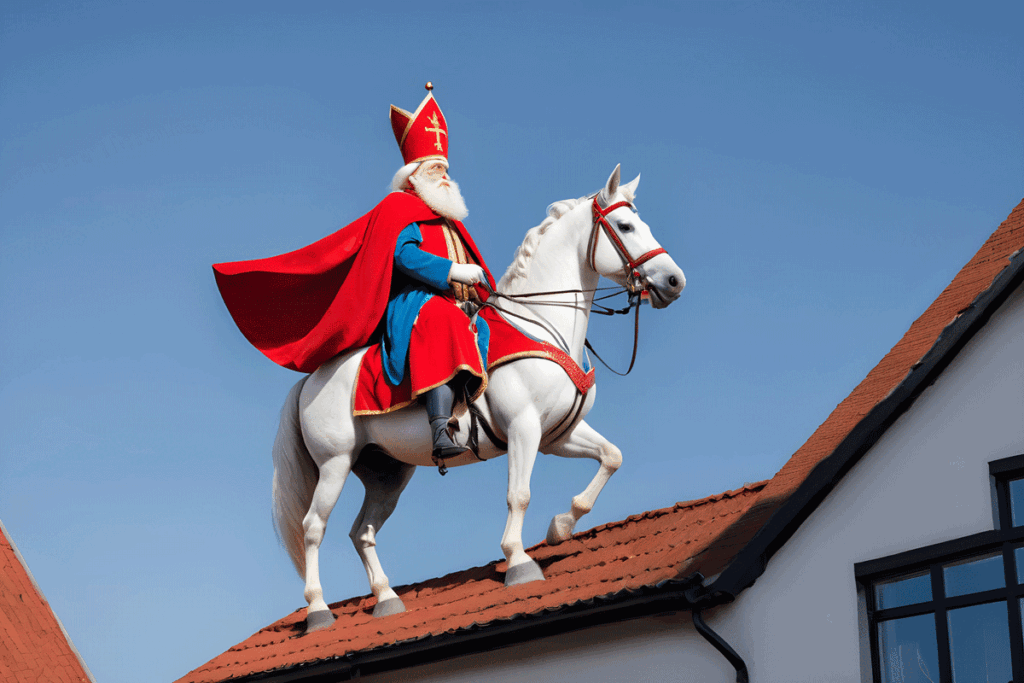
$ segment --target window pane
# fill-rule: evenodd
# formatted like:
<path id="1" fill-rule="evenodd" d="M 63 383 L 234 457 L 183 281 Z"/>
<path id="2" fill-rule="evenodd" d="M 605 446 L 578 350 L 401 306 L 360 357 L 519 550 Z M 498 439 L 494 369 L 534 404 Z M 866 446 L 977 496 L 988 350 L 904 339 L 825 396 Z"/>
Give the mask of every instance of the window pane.
<path id="1" fill-rule="evenodd" d="M 1012 526 L 1018 526 L 1024 525 L 1024 479 L 1018 479 L 1009 482 Z"/>
<path id="2" fill-rule="evenodd" d="M 948 614 L 950 649 L 954 683 L 986 683 L 992 681 L 1012 681 L 1007 605 L 1005 601 L 950 610 Z"/>
<path id="3" fill-rule="evenodd" d="M 881 679 L 883 683 L 938 683 L 939 677 L 937 645 L 934 613 L 886 621 L 878 624 L 878 632 Z"/>
<path id="4" fill-rule="evenodd" d="M 1014 550 L 1017 578 L 1018 583 L 1024 583 L 1024 547 L 1017 548 Z"/>
<path id="5" fill-rule="evenodd" d="M 876 604 L 878 609 L 885 609 L 915 604 L 932 600 L 931 576 L 928 570 L 920 573 L 895 580 L 877 583 L 875 587 Z"/>
<path id="6" fill-rule="evenodd" d="M 1002 555 L 1000 551 L 983 556 L 948 564 L 943 568 L 946 597 L 952 597 L 1005 587 Z"/>

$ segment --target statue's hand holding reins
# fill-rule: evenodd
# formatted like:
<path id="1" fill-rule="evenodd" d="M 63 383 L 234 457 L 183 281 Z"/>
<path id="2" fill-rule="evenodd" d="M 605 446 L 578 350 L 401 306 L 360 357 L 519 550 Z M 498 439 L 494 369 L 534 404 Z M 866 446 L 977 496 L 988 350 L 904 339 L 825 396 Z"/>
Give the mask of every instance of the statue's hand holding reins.
<path id="1" fill-rule="evenodd" d="M 486 276 L 482 267 L 475 264 L 467 264 L 453 263 L 450 269 L 447 279 L 449 283 L 457 283 L 469 286 L 482 282 L 486 282 Z"/>

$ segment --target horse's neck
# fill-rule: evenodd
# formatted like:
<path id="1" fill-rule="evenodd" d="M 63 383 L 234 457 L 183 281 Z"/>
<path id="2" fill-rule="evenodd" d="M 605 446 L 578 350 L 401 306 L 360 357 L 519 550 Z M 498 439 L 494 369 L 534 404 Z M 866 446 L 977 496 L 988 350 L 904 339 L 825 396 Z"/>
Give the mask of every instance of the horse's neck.
<path id="1" fill-rule="evenodd" d="M 577 225 L 579 216 L 568 216 L 551 226 L 533 255 L 528 277 L 510 283 L 508 294 L 524 294 L 582 289 L 581 293 L 546 294 L 510 306 L 515 312 L 540 322 L 531 325 L 516 317 L 510 319 L 530 333 L 563 349 L 567 346 L 570 355 L 578 364 L 582 362 L 590 311 L 599 277 L 581 259 L 585 251 L 578 240 L 586 238 L 585 226 Z"/>

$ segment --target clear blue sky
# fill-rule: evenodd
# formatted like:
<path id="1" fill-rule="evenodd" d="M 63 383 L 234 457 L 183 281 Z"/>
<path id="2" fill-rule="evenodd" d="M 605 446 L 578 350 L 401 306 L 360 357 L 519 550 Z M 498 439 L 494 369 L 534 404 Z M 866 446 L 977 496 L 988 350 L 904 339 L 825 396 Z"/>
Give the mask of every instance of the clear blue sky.
<path id="1" fill-rule="evenodd" d="M 644 310 L 640 357 L 628 379 L 598 369 L 599 400 L 588 421 L 622 448 L 626 461 L 580 529 L 770 477 L 899 338 L 1024 195 L 1024 7 L 1019 3 L 816 3 L 684 2 L 671 5 L 389 2 L 383 11 L 332 3 L 64 3 L 7 1 L 0 17 L 0 516 L 96 677 L 108 683 L 173 680 L 303 604 L 301 584 L 274 535 L 269 515 L 270 451 L 281 403 L 297 374 L 271 364 L 240 336 L 219 300 L 209 264 L 289 252 L 337 229 L 375 205 L 401 161 L 386 117 L 389 103 L 412 110 L 430 79 L 450 125 L 452 171 L 470 205 L 469 227 L 494 270 L 503 271 L 526 230 L 539 223 L 549 202 L 595 191 L 620 161 L 627 179 L 642 171 L 637 207 L 689 278 L 684 297 L 666 311 Z M 395 586 L 496 560 L 505 517 L 505 460 L 450 472 L 419 471 L 379 539 L 381 558 Z M 353 478 L 334 513 L 321 557 L 328 601 L 368 593 L 366 577 L 346 534 L 363 495 Z M 594 473 L 592 463 L 538 458 L 524 539 L 533 544 Z M 625 321 L 600 319 L 590 335 L 606 357 L 625 365 L 632 331 Z"/>

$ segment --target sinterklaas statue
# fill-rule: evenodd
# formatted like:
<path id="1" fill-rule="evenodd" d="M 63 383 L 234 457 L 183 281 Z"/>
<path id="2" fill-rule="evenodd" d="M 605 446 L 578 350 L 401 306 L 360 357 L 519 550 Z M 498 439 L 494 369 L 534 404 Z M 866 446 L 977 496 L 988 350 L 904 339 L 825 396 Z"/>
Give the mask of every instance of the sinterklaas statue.
<path id="1" fill-rule="evenodd" d="M 619 166 L 595 195 L 554 202 L 542 224 L 528 231 L 509 268 L 497 285 L 463 221 L 468 212 L 457 185 L 448 175 L 449 127 L 427 83 L 428 94 L 413 113 L 391 106 L 390 121 L 405 163 L 394 176 L 390 193 L 365 216 L 315 243 L 278 257 L 214 265 L 216 280 L 228 309 L 244 336 L 273 362 L 307 375 L 287 395 L 274 448 L 273 510 L 276 529 L 305 585 L 308 632 L 334 623 L 320 584 L 318 553 L 329 516 L 351 471 L 365 485 L 365 499 L 351 535 L 377 601 L 373 616 L 383 617 L 406 610 L 377 560 L 376 538 L 417 466 L 446 469 L 508 455 L 508 519 L 500 545 L 507 560 L 506 586 L 544 579 L 542 569 L 523 551 L 522 526 L 530 498 L 530 477 L 538 451 L 563 457 L 595 459 L 600 469 L 584 491 L 572 498 L 570 510 L 552 518 L 546 540 L 554 545 L 568 539 L 621 462 L 621 452 L 583 420 L 595 401 L 594 371 L 585 347 L 590 312 L 614 312 L 594 301 L 602 275 L 630 295 L 624 312 L 645 302 L 662 309 L 678 298 L 685 285 L 684 274 L 653 236 L 633 205 L 639 178 L 621 185 Z"/>

